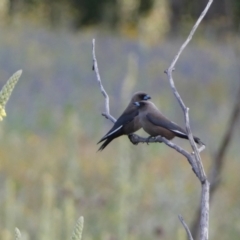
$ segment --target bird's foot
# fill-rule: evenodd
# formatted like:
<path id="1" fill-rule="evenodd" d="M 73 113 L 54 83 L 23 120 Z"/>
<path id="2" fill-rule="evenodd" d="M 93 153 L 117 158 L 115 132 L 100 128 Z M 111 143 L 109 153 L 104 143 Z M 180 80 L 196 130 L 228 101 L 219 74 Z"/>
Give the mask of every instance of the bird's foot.
<path id="1" fill-rule="evenodd" d="M 129 134 L 128 137 L 132 144 L 137 145 L 138 145 L 138 142 L 136 140 L 136 135 L 134 134 Z"/>
<path id="2" fill-rule="evenodd" d="M 146 140 L 147 145 L 149 145 L 151 139 L 155 139 L 153 138 L 155 137 L 149 136 Z"/>

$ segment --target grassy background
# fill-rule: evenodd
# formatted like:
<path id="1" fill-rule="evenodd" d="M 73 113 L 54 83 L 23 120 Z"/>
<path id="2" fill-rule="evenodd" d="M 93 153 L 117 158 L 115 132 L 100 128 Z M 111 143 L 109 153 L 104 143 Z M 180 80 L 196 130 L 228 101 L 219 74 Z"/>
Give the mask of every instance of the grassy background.
<path id="1" fill-rule="evenodd" d="M 129 39 L 93 30 L 87 30 L 73 34 L 65 30 L 49 30 L 41 27 L 37 28 L 28 23 L 10 28 L 1 27 L 0 50 L 0 82 L 2 86 L 17 69 L 23 69 L 23 74 L 19 81 L 7 106 L 7 118 L 0 125 L 0 239 L 9 240 L 14 238 L 14 228 L 18 226 L 26 239 L 41 240 L 69 238 L 78 217 L 83 214 L 85 221 L 83 239 L 123 240 L 148 239 L 185 239 L 185 233 L 177 217 L 181 213 L 188 224 L 192 219 L 199 203 L 200 187 L 186 160 L 177 153 L 162 144 L 132 146 L 126 136 L 116 140 L 101 153 L 97 152 L 98 147 L 96 143 L 112 125 L 100 115 L 104 108 L 104 101 L 92 70 L 91 39 L 96 37 L 96 53 L 103 83 L 110 97 L 111 112 L 115 117 L 119 116 L 134 91 L 143 90 L 150 94 L 156 104 L 164 114 L 179 124 L 183 124 L 183 115 L 171 91 L 166 77 L 163 72 L 169 65 L 184 39 L 167 39 L 152 48 L 134 39 Z M 206 41 L 198 37 L 189 45 L 177 64 L 174 79 L 180 93 L 190 110 L 191 124 L 194 134 L 198 136 L 208 145 L 202 155 L 204 166 L 208 170 L 227 123 L 239 82 L 239 60 L 236 55 L 236 39 L 225 42 L 217 42 L 206 35 Z M 239 150 L 240 130 L 238 122 L 233 142 L 227 156 L 221 187 L 214 197 L 211 207 L 210 218 L 210 239 L 238 239 L 240 232 Z M 173 140 L 180 145 L 189 149 L 188 141 L 180 140 Z"/>

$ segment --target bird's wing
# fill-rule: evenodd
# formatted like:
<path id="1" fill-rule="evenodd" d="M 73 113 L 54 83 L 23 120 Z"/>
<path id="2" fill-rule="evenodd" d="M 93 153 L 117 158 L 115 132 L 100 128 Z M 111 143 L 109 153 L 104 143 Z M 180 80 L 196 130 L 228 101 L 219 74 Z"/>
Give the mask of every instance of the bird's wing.
<path id="1" fill-rule="evenodd" d="M 124 126 L 126 124 L 132 121 L 133 121 L 133 120 L 138 114 L 138 109 L 136 109 L 136 110 L 128 112 L 129 113 L 125 113 L 120 116 L 114 124 L 112 128 L 109 131 L 98 143 L 102 142 L 103 141 L 113 134 L 118 132 L 121 131 L 121 130 Z"/>
<path id="2" fill-rule="evenodd" d="M 169 130 L 175 133 L 177 136 L 185 138 L 187 135 L 186 131 L 184 130 L 179 126 L 173 122 L 164 117 L 162 117 L 157 118 L 152 114 L 148 113 L 146 116 L 149 122 L 150 122 L 155 125 Z"/>

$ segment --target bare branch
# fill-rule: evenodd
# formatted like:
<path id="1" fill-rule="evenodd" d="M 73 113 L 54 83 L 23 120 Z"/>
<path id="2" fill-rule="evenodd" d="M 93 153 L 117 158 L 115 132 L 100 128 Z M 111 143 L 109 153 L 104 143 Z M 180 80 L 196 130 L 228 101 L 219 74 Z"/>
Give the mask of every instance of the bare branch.
<path id="1" fill-rule="evenodd" d="M 197 168 L 195 165 L 194 155 L 191 154 L 182 148 L 168 140 L 159 136 L 158 137 L 149 139 L 150 138 L 144 138 L 139 136 L 135 134 L 132 134 L 128 136 L 130 140 L 133 144 L 144 143 L 148 143 L 159 142 L 159 143 L 163 142 L 170 147 L 174 149 L 181 154 L 186 157 L 189 163 L 192 167 L 192 169 L 197 176 L 198 177 L 199 177 L 199 173 L 195 171 Z M 97 80 L 99 84 L 102 93 L 105 99 L 105 113 L 101 114 L 114 123 L 117 120 L 110 114 L 109 101 L 109 97 L 102 84 L 98 68 L 98 66 L 95 51 L 95 39 L 93 39 L 92 42 L 92 46 L 93 66 L 93 70 L 95 71 Z"/>
<path id="2" fill-rule="evenodd" d="M 219 185 L 221 179 L 221 174 L 223 167 L 224 161 L 227 151 L 229 147 L 234 133 L 234 129 L 236 128 L 237 122 L 240 116 L 240 86 L 239 84 L 238 94 L 237 92 L 236 101 L 232 111 L 226 131 L 223 137 L 221 142 L 213 161 L 210 172 L 209 177 L 211 185 L 210 190 L 210 201 L 211 201 L 214 194 Z M 194 219 L 191 225 L 191 229 L 192 233 L 195 238 L 198 234 L 199 230 L 199 221 L 201 213 L 199 208 L 196 212 Z"/>
<path id="3" fill-rule="evenodd" d="M 188 240 L 193 240 L 192 234 L 191 233 L 189 229 L 182 216 L 180 215 L 178 215 L 178 217 L 182 224 L 185 229 L 188 236 Z"/>
<path id="4" fill-rule="evenodd" d="M 170 141 L 163 137 L 159 136 L 152 138 L 147 138 L 141 137 L 136 134 L 132 134 L 128 136 L 130 137 L 129 138 L 132 143 L 137 145 L 139 143 L 162 143 L 162 142 L 164 143 L 171 148 L 172 148 L 187 158 L 188 161 L 191 166 L 193 171 L 199 178 L 198 173 L 194 170 L 197 169 L 196 164 L 194 159 L 194 155 L 191 154 L 179 146 Z"/>
<path id="5" fill-rule="evenodd" d="M 200 155 L 200 153 L 193 138 L 193 135 L 190 127 L 189 114 L 189 108 L 186 108 L 186 112 L 184 112 L 185 116 L 185 120 L 186 128 L 188 134 L 188 138 L 192 148 L 194 150 L 195 160 L 196 158 L 196 163 L 198 166 L 198 170 L 200 174 L 200 178 L 199 179 L 201 182 L 202 183 L 206 180 L 206 176 L 202 163 Z"/>
<path id="6" fill-rule="evenodd" d="M 210 185 L 208 181 L 206 180 L 202 185 L 201 202 L 201 209 L 200 226 L 200 239 L 202 240 L 206 240 L 208 239 L 208 235 L 209 219 L 209 191 Z"/>
<path id="7" fill-rule="evenodd" d="M 209 0 L 208 3 L 198 19 L 192 29 L 188 37 L 185 42 L 184 42 L 179 50 L 179 51 L 172 62 L 170 66 L 171 71 L 173 71 L 175 67 L 175 65 L 181 54 L 191 40 L 195 32 L 202 20 L 205 16 L 209 9 L 213 1 L 214 0 Z M 184 104 L 182 101 L 183 105 L 184 107 Z"/>
<path id="8" fill-rule="evenodd" d="M 189 119 L 189 113 L 188 115 L 189 109 L 185 105 L 178 92 L 176 88 L 172 77 L 172 73 L 174 69 L 175 65 L 181 54 L 185 48 L 192 38 L 197 28 L 210 7 L 213 1 L 214 0 L 209 0 L 207 5 L 197 21 L 193 27 L 188 37 L 181 47 L 171 64 L 169 68 L 165 71 L 167 74 L 172 90 L 184 113 L 185 119 L 186 128 L 188 135 L 189 140 L 195 155 L 192 155 L 187 152 L 171 142 L 163 138 L 158 138 L 158 142 L 163 142 L 177 151 L 186 157 L 191 165 L 195 174 L 196 174 L 200 181 L 202 185 L 201 212 L 201 221 L 200 225 L 201 231 L 201 240 L 207 240 L 208 238 L 209 211 L 209 185 L 201 160 L 200 156 L 199 151 L 194 141 L 190 126 Z M 102 93 L 105 98 L 105 105 L 106 113 L 102 114 L 113 122 L 116 120 L 110 115 L 109 106 L 109 99 L 107 94 L 102 85 L 98 69 L 97 62 L 95 54 L 95 41 L 93 38 L 93 70 L 95 70 L 99 84 Z M 143 139 L 139 138 L 135 143 L 136 144 L 141 140 L 144 142 L 152 142 L 148 139 Z M 130 135 L 131 142 L 133 142 Z"/>
<path id="9" fill-rule="evenodd" d="M 201 160 L 200 154 L 194 141 L 190 126 L 189 117 L 189 109 L 186 107 L 175 86 L 172 75 L 175 65 L 181 54 L 191 40 L 197 28 L 206 14 L 212 4 L 213 0 L 209 0 L 208 3 L 193 27 L 188 37 L 184 43 L 183 43 L 174 59 L 173 60 L 170 66 L 165 72 L 167 74 L 170 85 L 174 94 L 182 109 L 184 113 L 186 128 L 188 135 L 189 141 L 194 152 L 197 168 L 198 169 L 194 169 L 194 173 L 199 173 L 198 177 L 202 185 L 201 204 L 201 209 L 200 230 L 200 240 L 207 240 L 208 238 L 209 215 L 209 187 L 210 185 L 207 179 Z"/>
<path id="10" fill-rule="evenodd" d="M 175 67 L 175 65 L 181 54 L 191 40 L 196 30 L 212 4 L 213 0 L 209 0 L 209 1 L 204 10 L 193 27 L 188 37 L 184 43 L 182 45 L 179 50 L 177 54 L 174 58 L 170 66 L 165 72 L 168 76 L 169 82 L 174 94 L 178 101 L 184 113 L 185 117 L 186 128 L 191 146 L 196 156 L 197 164 L 199 168 L 201 173 L 201 177 L 200 181 L 203 182 L 206 180 L 206 175 L 203 168 L 200 158 L 199 152 L 195 143 L 193 139 L 193 137 L 190 126 L 189 120 L 189 116 L 188 112 L 189 110 L 185 105 L 176 88 L 172 77 L 172 73 Z"/>
<path id="11" fill-rule="evenodd" d="M 186 157 L 189 163 L 192 167 L 193 172 L 195 173 L 198 178 L 200 178 L 201 177 L 197 167 L 194 154 L 192 154 L 188 152 L 179 146 L 168 140 L 159 136 L 158 137 L 149 139 L 150 138 L 144 138 L 139 136 L 135 134 L 131 134 L 130 136 L 129 134 L 129 139 L 132 143 L 136 145 L 139 143 L 159 143 L 163 142 L 170 147 L 174 149 L 181 154 Z M 93 70 L 95 71 L 97 80 L 99 84 L 100 88 L 101 91 L 105 99 L 105 113 L 101 114 L 114 123 L 116 120 L 110 113 L 109 102 L 109 98 L 107 93 L 105 90 L 101 81 L 100 74 L 98 68 L 98 66 L 95 51 L 95 39 L 93 39 L 92 42 L 92 46 L 93 66 Z M 200 148 L 197 152 L 202 149 L 204 149 L 205 148 Z"/>
<path id="12" fill-rule="evenodd" d="M 114 123 L 116 122 L 116 120 L 110 113 L 109 101 L 109 97 L 102 84 L 98 68 L 98 66 L 95 51 L 95 39 L 93 39 L 92 42 L 92 48 L 93 64 L 93 70 L 95 71 L 97 79 L 98 82 L 102 93 L 105 99 L 105 113 L 102 113 L 102 115 Z"/>

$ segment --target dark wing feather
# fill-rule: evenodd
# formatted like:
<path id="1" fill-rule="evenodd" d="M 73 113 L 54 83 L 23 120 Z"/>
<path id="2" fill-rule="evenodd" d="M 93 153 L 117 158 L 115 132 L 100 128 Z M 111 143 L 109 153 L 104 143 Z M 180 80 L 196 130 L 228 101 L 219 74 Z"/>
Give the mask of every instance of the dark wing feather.
<path id="1" fill-rule="evenodd" d="M 102 151 L 114 138 L 107 138 L 104 142 L 100 147 L 98 150 L 98 151 Z"/>
<path id="2" fill-rule="evenodd" d="M 179 137 L 186 138 L 188 137 L 186 131 L 179 126 L 173 122 L 164 117 L 158 118 L 154 117 L 153 115 L 148 113 L 146 116 L 149 121 L 150 122 L 155 125 L 169 130 L 173 132 Z"/>
<path id="3" fill-rule="evenodd" d="M 179 126 L 173 122 L 164 117 L 160 118 L 157 118 L 150 114 L 147 114 L 146 116 L 149 121 L 153 124 L 157 126 L 165 128 L 175 133 L 175 135 L 181 138 L 188 139 L 188 135 L 187 135 L 186 131 Z M 193 136 L 195 142 L 201 145 L 206 145 L 197 137 Z"/>
<path id="4" fill-rule="evenodd" d="M 132 121 L 138 114 L 138 109 L 137 109 L 133 111 L 128 112 L 130 113 L 125 113 L 120 116 L 114 124 L 113 126 L 108 132 L 98 143 L 102 142 L 103 141 L 113 134 L 117 136 L 116 137 L 121 135 L 125 133 L 121 132 L 123 131 L 123 126 Z"/>

